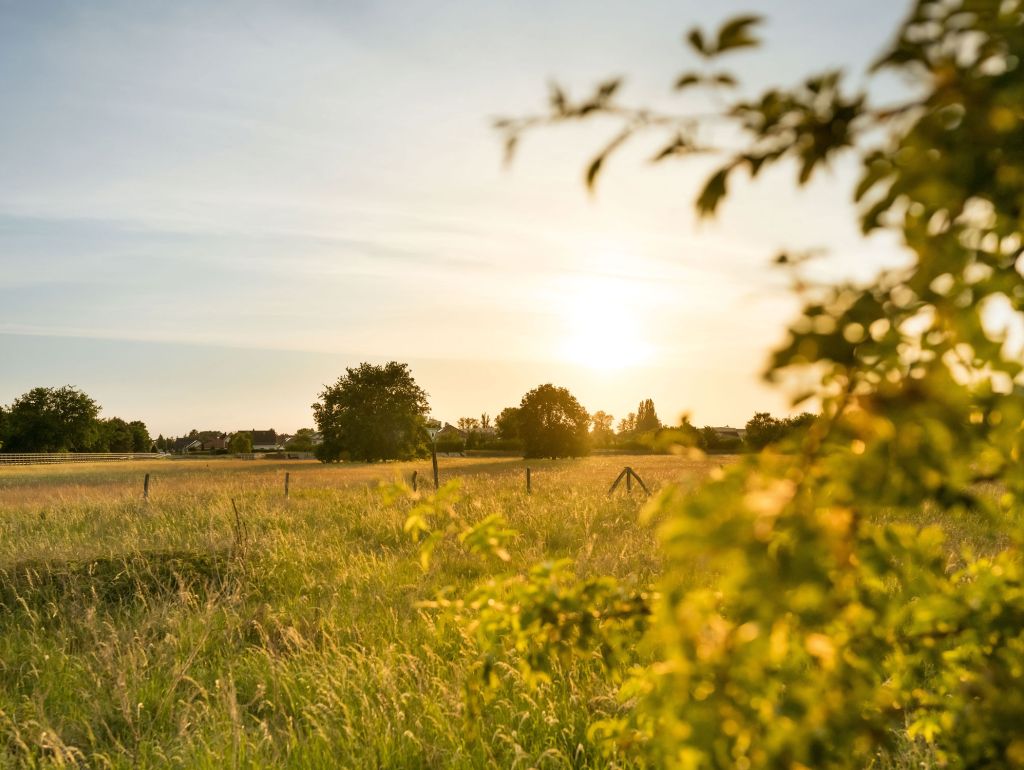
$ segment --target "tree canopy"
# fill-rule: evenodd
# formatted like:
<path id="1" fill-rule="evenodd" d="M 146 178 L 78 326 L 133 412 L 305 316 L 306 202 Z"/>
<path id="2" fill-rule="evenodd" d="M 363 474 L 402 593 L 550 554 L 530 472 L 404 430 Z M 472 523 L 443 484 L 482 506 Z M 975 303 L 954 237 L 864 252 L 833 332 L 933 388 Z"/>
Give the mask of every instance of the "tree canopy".
<path id="1" fill-rule="evenodd" d="M 325 462 L 336 462 L 345 458 L 364 461 L 407 459 L 423 452 L 425 445 L 425 418 L 429 411 L 427 395 L 416 383 L 408 366 L 402 363 L 391 362 L 382 366 L 363 363 L 354 368 L 348 368 L 335 384 L 326 388 L 313 408 L 317 428 L 323 435 L 324 441 L 316 450 L 318 458 Z"/>
<path id="2" fill-rule="evenodd" d="M 100 438 L 100 426 L 98 422 L 99 406 L 90 396 L 70 385 L 58 388 L 40 387 L 34 388 L 16 399 L 10 407 L 6 423 L 6 435 L 3 440 L 3 450 L 10 452 L 79 452 L 92 451 Z"/>
<path id="3" fill-rule="evenodd" d="M 589 414 L 566 388 L 545 384 L 530 391 L 524 396 L 518 409 L 519 436 L 522 440 L 526 457 L 547 457 L 551 458 L 581 456 L 589 454 Z"/>

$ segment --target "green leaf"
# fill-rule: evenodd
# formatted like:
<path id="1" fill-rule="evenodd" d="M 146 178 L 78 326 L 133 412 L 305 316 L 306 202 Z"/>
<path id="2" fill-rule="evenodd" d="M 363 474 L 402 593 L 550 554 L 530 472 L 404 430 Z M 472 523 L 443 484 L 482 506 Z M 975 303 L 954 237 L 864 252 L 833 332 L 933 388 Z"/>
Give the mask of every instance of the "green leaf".
<path id="1" fill-rule="evenodd" d="M 695 73 L 685 73 L 678 78 L 674 85 L 675 90 L 681 90 L 693 85 L 699 84 L 702 80 L 702 77 Z"/>
<path id="2" fill-rule="evenodd" d="M 727 192 L 727 180 L 732 167 L 731 165 L 719 170 L 709 178 L 697 199 L 696 205 L 699 216 L 703 218 L 713 216 L 720 202 Z"/>
<path id="3" fill-rule="evenodd" d="M 627 128 L 610 141 L 601 152 L 592 160 L 587 169 L 585 179 L 588 190 L 593 191 L 596 183 L 597 178 L 607 157 L 619 147 L 632 133 L 632 129 Z"/>
<path id="4" fill-rule="evenodd" d="M 694 27 L 686 36 L 686 40 L 693 50 L 702 56 L 706 57 L 710 53 L 707 48 L 702 33 L 699 28 Z"/>
<path id="5" fill-rule="evenodd" d="M 762 17 L 755 15 L 746 15 L 733 18 L 722 26 L 719 31 L 715 54 L 720 54 L 730 50 L 759 45 L 759 39 L 752 34 L 751 28 L 762 22 Z"/>

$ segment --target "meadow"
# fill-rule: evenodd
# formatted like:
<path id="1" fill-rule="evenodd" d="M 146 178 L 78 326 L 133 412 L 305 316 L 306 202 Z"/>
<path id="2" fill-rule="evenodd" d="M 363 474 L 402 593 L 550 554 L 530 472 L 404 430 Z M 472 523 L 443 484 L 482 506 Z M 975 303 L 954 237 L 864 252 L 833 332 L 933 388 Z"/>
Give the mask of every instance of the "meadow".
<path id="1" fill-rule="evenodd" d="M 454 542 L 442 543 L 426 569 L 404 523 L 414 500 L 389 498 L 380 487 L 419 472 L 421 493 L 430 477 L 430 462 L 326 466 L 313 462 L 215 459 L 0 468 L 0 767 L 534 767 L 606 767 L 586 739 L 587 725 L 620 709 L 608 680 L 584 664 L 549 683 L 527 685 L 510 666 L 500 671 L 500 685 L 478 715 L 468 716 L 465 693 L 478 653 L 470 636 L 420 604 L 448 586 L 462 593 L 489 576 L 521 572 L 544 560 L 572 558 L 580 575 L 614 574 L 627 585 L 649 585 L 659 569 L 657 538 L 638 518 L 643 495 L 606 492 L 623 465 L 633 465 L 653 490 L 673 480 L 690 486 L 729 459 L 697 460 L 674 456 L 615 456 L 559 461 L 531 461 L 534 493 L 526 495 L 523 461 L 501 458 L 441 458 L 442 481 L 459 480 L 458 514 L 469 522 L 499 513 L 516 532 L 506 562 L 469 553 Z M 152 474 L 150 502 L 142 501 L 142 478 Z M 291 473 L 290 497 L 284 497 L 284 472 Z"/>

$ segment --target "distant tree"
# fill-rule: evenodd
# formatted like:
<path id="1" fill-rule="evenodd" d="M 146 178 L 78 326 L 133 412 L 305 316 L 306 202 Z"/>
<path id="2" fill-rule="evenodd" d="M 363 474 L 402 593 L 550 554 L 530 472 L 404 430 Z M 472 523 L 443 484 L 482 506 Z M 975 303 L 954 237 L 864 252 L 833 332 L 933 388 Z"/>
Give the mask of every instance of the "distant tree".
<path id="1" fill-rule="evenodd" d="M 163 452 L 168 450 L 169 444 L 168 440 L 161 434 L 159 434 L 155 442 L 156 448 L 157 450 Z"/>
<path id="2" fill-rule="evenodd" d="M 112 417 L 100 421 L 100 427 L 97 440 L 92 448 L 96 451 L 119 452 L 133 452 L 133 434 L 127 422 L 117 417 Z"/>
<path id="3" fill-rule="evenodd" d="M 614 441 L 613 416 L 602 411 L 597 411 L 591 417 L 591 443 L 597 447 L 607 447 Z"/>
<path id="4" fill-rule="evenodd" d="M 391 362 L 382 366 L 363 363 L 354 368 L 347 368 L 346 373 L 332 386 L 326 388 L 313 408 L 317 426 L 324 436 L 324 443 L 317 447 L 317 457 L 325 462 L 337 462 L 346 455 L 352 459 L 368 461 L 411 458 L 424 448 L 426 414 L 429 410 L 427 395 L 416 383 L 406 363 Z"/>
<path id="5" fill-rule="evenodd" d="M 656 431 L 662 427 L 661 422 L 656 413 L 653 400 L 647 399 L 640 402 L 636 415 L 636 423 L 635 430 L 639 432 L 645 432 Z"/>
<path id="6" fill-rule="evenodd" d="M 479 420 L 475 418 L 464 417 L 457 420 L 456 427 L 464 434 L 463 439 L 465 448 L 474 448 L 480 443 L 480 435 L 481 425 Z"/>
<path id="7" fill-rule="evenodd" d="M 745 440 L 750 449 L 757 450 L 780 441 L 796 431 L 804 428 L 814 421 L 815 415 L 805 412 L 793 417 L 780 419 L 772 417 L 769 413 L 757 413 L 747 423 L 745 427 L 746 433 Z"/>
<path id="8" fill-rule="evenodd" d="M 8 421 L 9 423 L 7 412 L 1 404 L 0 406 L 0 451 L 2 451 L 4 445 L 7 440 L 8 428 Z"/>
<path id="9" fill-rule="evenodd" d="M 253 438 L 250 432 L 239 431 L 231 435 L 228 442 L 228 448 L 231 453 L 236 454 L 250 454 L 253 450 Z"/>
<path id="10" fill-rule="evenodd" d="M 621 437 L 625 437 L 635 432 L 637 425 L 637 415 L 631 411 L 627 416 L 621 419 L 618 426 L 617 434 Z"/>
<path id="11" fill-rule="evenodd" d="M 132 451 L 137 452 L 150 452 L 153 446 L 153 442 L 146 426 L 142 421 L 134 420 L 128 423 L 128 428 L 132 436 Z"/>
<path id="12" fill-rule="evenodd" d="M 490 415 L 486 413 L 482 413 L 480 419 L 480 426 L 483 431 L 487 432 L 491 429 L 492 425 L 492 421 Z"/>
<path id="13" fill-rule="evenodd" d="M 295 435 L 291 437 L 285 445 L 285 450 L 300 452 L 312 452 L 316 449 L 313 439 L 314 433 L 313 429 L 304 428 L 298 430 Z"/>
<path id="14" fill-rule="evenodd" d="M 524 441 L 525 457 L 550 457 L 583 456 L 589 452 L 589 434 L 590 416 L 577 400 L 567 389 L 546 383 L 527 393 L 523 398 L 519 408 L 520 437 Z"/>
<path id="15" fill-rule="evenodd" d="M 495 420 L 495 426 L 497 430 L 499 438 L 504 441 L 516 441 L 521 438 L 520 431 L 520 415 L 519 408 L 515 407 L 507 407 L 499 413 Z"/>
<path id="16" fill-rule="evenodd" d="M 5 451 L 19 452 L 88 451 L 99 439 L 99 426 L 97 418 L 99 407 L 91 397 L 70 385 L 59 388 L 37 387 L 22 395 L 11 405 L 7 419 L 7 440 L 4 446 Z"/>
<path id="17" fill-rule="evenodd" d="M 791 431 L 805 428 L 815 421 L 816 417 L 813 413 L 807 412 L 802 412 L 804 413 L 786 419 L 786 425 Z"/>
<path id="18" fill-rule="evenodd" d="M 697 442 L 697 446 L 702 450 L 706 452 L 731 453 L 736 453 L 742 451 L 743 447 L 743 440 L 737 436 L 724 435 L 711 426 L 705 426 L 698 431 Z"/>
<path id="19" fill-rule="evenodd" d="M 784 422 L 774 417 L 768 412 L 758 412 L 745 424 L 745 441 L 752 450 L 759 450 L 777 441 L 785 435 L 786 431 Z"/>

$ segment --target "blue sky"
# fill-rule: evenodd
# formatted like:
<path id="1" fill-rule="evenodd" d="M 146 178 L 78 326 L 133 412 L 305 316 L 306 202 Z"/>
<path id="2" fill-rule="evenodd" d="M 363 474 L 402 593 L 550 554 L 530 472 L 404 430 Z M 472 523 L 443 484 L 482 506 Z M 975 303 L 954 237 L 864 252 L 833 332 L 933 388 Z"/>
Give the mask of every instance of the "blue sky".
<path id="1" fill-rule="evenodd" d="M 764 51 L 736 56 L 734 66 L 754 86 L 791 82 L 809 70 L 840 65 L 858 74 L 889 37 L 906 6 L 889 2 L 402 2 L 0 2 L 0 348 L 0 404 L 35 385 L 73 383 L 88 391 L 112 414 L 144 419 L 155 432 L 271 426 L 289 431 L 312 423 L 309 407 L 322 386 L 359 361 L 408 360 L 442 419 L 499 411 L 541 381 L 569 385 L 587 408 L 622 415 L 650 396 L 666 419 L 688 410 L 699 423 L 740 423 L 756 409 L 784 410 L 785 395 L 762 386 L 757 375 L 796 307 L 783 278 L 768 266 L 778 248 L 829 247 L 831 275 L 864 275 L 899 256 L 891 243 L 859 240 L 847 205 L 852 169 L 842 167 L 796 194 L 782 172 L 739 190 L 716 223 L 696 225 L 690 209 L 706 165 L 649 167 L 643 141 L 612 162 L 594 199 L 581 188 L 582 168 L 608 127 L 574 127 L 528 137 L 513 168 L 504 170 L 490 119 L 542 106 L 549 78 L 581 91 L 606 75 L 627 75 L 626 98 L 686 110 L 667 86 L 691 62 L 680 42 L 683 30 L 750 9 L 767 15 Z"/>

